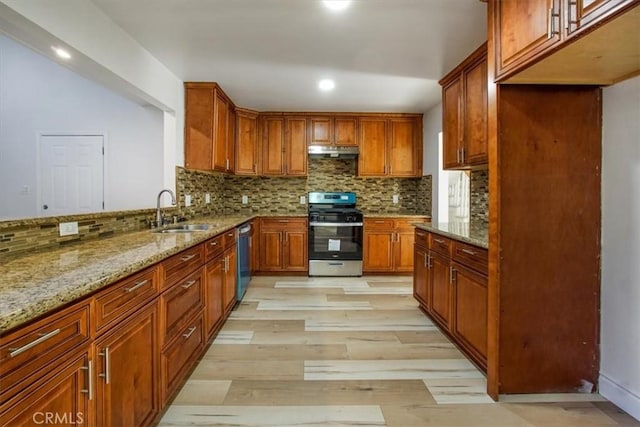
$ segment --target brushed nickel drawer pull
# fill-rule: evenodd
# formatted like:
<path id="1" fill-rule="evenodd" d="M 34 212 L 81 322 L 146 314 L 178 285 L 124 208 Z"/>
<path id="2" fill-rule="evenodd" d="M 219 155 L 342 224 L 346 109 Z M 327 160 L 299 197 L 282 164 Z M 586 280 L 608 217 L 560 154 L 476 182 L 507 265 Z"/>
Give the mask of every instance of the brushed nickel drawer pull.
<path id="1" fill-rule="evenodd" d="M 287 223 L 290 221 L 288 220 L 278 220 L 279 223 Z"/>
<path id="2" fill-rule="evenodd" d="M 126 293 L 128 293 L 132 292 L 148 283 L 149 282 L 148 280 L 144 280 L 135 284 L 135 285 L 129 288 L 126 288 L 124 289 Z"/>
<path id="3" fill-rule="evenodd" d="M 90 359 L 88 362 L 88 366 L 84 368 L 84 366 L 79 369 L 84 370 L 88 370 L 88 389 L 81 389 L 80 392 L 83 393 L 87 393 L 88 395 L 88 399 L 89 401 L 93 400 L 93 391 L 94 387 L 93 382 L 93 363 Z"/>
<path id="4" fill-rule="evenodd" d="M 477 255 L 478 253 L 472 250 L 466 249 L 461 249 L 461 251 L 467 254 L 472 255 Z"/>
<path id="5" fill-rule="evenodd" d="M 216 241 L 212 242 L 209 244 L 212 246 L 217 246 L 218 242 Z"/>
<path id="6" fill-rule="evenodd" d="M 450 266 L 450 284 L 453 284 L 454 280 L 454 276 L 456 272 L 456 271 L 453 266 Z"/>
<path id="7" fill-rule="evenodd" d="M 433 240 L 437 243 L 441 244 L 445 244 L 445 240 L 439 239 L 434 238 Z"/>
<path id="8" fill-rule="evenodd" d="M 105 384 L 109 384 L 110 382 L 110 354 L 109 347 L 105 347 L 104 351 L 99 353 L 99 355 L 104 357 L 105 359 L 105 371 L 103 374 L 99 374 L 99 376 L 104 378 L 105 380 Z"/>
<path id="9" fill-rule="evenodd" d="M 191 255 L 187 255 L 180 258 L 181 260 L 185 262 L 190 260 L 196 256 L 195 254 L 189 254 Z"/>
<path id="10" fill-rule="evenodd" d="M 194 326 L 190 328 L 186 334 L 183 334 L 183 338 L 184 336 L 186 340 L 187 339 L 194 333 L 197 328 L 198 327 Z"/>
<path id="11" fill-rule="evenodd" d="M 191 280 L 185 283 L 186 284 L 180 285 L 183 287 L 181 288 L 187 289 L 194 285 L 196 282 L 196 280 Z"/>
<path id="12" fill-rule="evenodd" d="M 35 340 L 19 348 L 10 348 L 10 357 L 14 357 L 24 352 L 45 341 L 53 337 L 61 332 L 61 329 L 57 329 L 48 333 L 40 334 L 41 336 Z"/>

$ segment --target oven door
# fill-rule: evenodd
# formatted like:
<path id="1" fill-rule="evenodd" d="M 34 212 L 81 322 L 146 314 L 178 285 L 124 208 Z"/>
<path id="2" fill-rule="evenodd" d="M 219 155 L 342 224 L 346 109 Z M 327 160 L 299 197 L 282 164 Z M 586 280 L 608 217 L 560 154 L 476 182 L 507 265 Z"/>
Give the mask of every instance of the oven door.
<path id="1" fill-rule="evenodd" d="M 309 222 L 309 260 L 362 260 L 363 230 L 363 223 L 357 223 L 315 222 Z"/>

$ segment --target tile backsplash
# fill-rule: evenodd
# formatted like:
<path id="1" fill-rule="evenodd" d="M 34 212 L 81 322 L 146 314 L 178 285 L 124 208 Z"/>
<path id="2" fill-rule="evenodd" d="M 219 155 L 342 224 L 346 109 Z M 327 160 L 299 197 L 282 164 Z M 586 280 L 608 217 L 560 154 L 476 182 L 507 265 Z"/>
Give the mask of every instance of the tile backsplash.
<path id="1" fill-rule="evenodd" d="M 488 206 L 489 198 L 488 175 L 488 170 L 482 170 L 472 171 L 470 175 L 470 222 L 479 226 L 487 228 L 488 226 Z"/>

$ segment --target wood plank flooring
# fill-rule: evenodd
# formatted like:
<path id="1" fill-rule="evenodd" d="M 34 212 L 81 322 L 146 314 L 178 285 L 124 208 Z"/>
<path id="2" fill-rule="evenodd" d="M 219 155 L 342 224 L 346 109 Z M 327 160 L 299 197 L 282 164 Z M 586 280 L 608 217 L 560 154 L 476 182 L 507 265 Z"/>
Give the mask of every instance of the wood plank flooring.
<path id="1" fill-rule="evenodd" d="M 640 426 L 637 421 L 597 395 L 545 395 L 537 402 L 531 397 L 496 403 L 487 396 L 485 378 L 418 308 L 412 296 L 411 277 L 315 278 L 253 277 L 243 302 L 237 307 L 160 422 L 160 426 L 332 426 L 377 426 L 400 427 L 423 426 L 541 426 Z"/>

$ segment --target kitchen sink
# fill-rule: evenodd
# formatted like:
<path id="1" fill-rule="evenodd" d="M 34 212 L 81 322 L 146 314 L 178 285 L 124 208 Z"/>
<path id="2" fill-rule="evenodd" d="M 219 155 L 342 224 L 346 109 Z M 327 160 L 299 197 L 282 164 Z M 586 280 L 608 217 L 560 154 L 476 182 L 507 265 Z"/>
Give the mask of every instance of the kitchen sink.
<path id="1" fill-rule="evenodd" d="M 153 230 L 154 233 L 184 233 L 201 231 L 205 231 L 209 230 L 212 226 L 216 226 L 218 224 L 185 224 L 181 225 L 175 225 L 165 228 Z"/>

